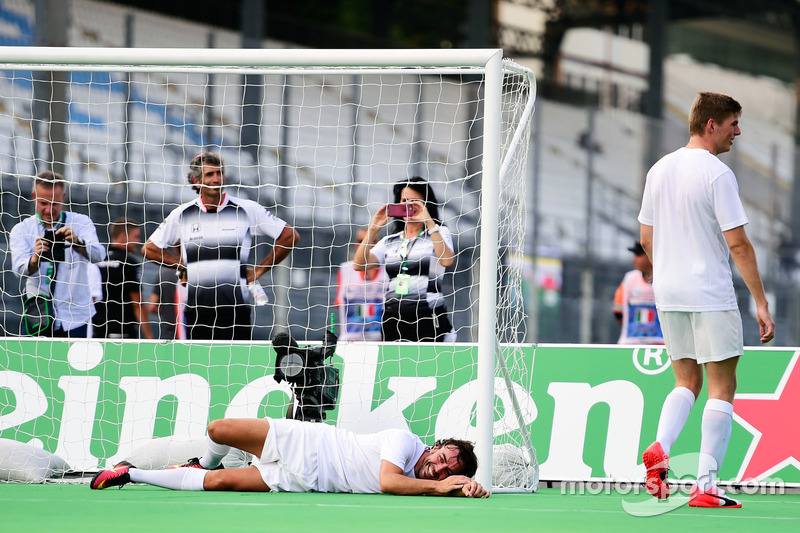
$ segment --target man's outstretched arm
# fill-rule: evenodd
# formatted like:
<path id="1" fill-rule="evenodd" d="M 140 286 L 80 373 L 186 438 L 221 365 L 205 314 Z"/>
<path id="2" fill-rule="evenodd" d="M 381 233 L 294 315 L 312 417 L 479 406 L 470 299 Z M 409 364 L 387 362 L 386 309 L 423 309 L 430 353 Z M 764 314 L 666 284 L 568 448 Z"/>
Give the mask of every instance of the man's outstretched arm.
<path id="1" fill-rule="evenodd" d="M 456 475 L 450 476 L 442 480 L 432 480 L 411 478 L 404 475 L 401 468 L 384 459 L 381 463 L 380 476 L 380 488 L 383 493 L 399 495 L 423 495 L 458 496 L 478 498 L 483 497 L 489 497 L 490 493 L 478 483 L 466 476 Z"/>

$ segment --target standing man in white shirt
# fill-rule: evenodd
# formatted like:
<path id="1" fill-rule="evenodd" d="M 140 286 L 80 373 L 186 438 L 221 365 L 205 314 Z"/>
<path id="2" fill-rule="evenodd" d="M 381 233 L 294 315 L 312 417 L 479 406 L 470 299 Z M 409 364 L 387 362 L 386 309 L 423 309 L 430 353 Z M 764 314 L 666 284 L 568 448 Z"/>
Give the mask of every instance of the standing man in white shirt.
<path id="1" fill-rule="evenodd" d="M 252 333 L 251 300 L 247 285 L 254 282 L 290 254 L 299 237 L 296 230 L 255 202 L 231 196 L 224 192 L 225 169 L 221 156 L 212 152 L 201 152 L 191 160 L 188 180 L 200 197 L 173 210 L 153 233 L 143 247 L 144 258 L 178 269 L 179 277 L 188 284 L 188 298 L 184 312 L 187 335 L 190 340 L 252 340 Z M 271 252 L 253 269 L 246 268 L 255 235 L 265 235 L 275 240 Z M 171 247 L 180 245 L 180 256 L 169 251 Z"/>
<path id="2" fill-rule="evenodd" d="M 25 219 L 15 226 L 10 233 L 10 244 L 14 273 L 26 281 L 26 293 L 28 298 L 41 294 L 52 299 L 55 318 L 52 329 L 41 333 L 61 337 L 87 338 L 88 327 L 95 312 L 90 291 L 88 269 L 91 264 L 100 262 L 106 258 L 105 249 L 99 242 L 94 224 L 88 216 L 63 210 L 66 182 L 60 174 L 50 171 L 43 171 L 34 178 L 32 192 L 36 214 Z"/>
<path id="3" fill-rule="evenodd" d="M 729 96 L 717 93 L 699 93 L 689 115 L 690 140 L 688 144 L 658 161 L 648 172 L 639 218 L 641 225 L 641 243 L 653 263 L 653 286 L 666 347 L 676 379 L 676 386 L 664 401 L 655 441 L 643 452 L 648 491 L 661 500 L 670 496 L 666 480 L 670 448 L 677 438 L 702 387 L 704 366 L 708 387 L 708 399 L 703 412 L 697 485 L 692 490 L 689 505 L 695 507 L 741 507 L 741 503 L 725 495 L 714 483 L 714 477 L 721 467 L 731 434 L 737 363 L 743 352 L 743 332 L 728 260 L 732 257 L 756 304 L 762 344 L 773 340 L 776 327 L 770 314 L 753 247 L 743 228 L 749 222 L 738 194 L 738 186 L 734 173 L 716 157 L 730 150 L 736 136 L 741 134 L 739 123 L 741 105 Z"/>

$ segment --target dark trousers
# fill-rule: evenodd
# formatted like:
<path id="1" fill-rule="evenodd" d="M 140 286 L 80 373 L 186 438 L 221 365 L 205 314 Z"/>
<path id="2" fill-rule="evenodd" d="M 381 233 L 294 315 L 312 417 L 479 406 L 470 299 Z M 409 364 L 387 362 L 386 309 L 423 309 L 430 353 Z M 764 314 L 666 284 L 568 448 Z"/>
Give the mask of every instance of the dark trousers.
<path id="1" fill-rule="evenodd" d="M 61 329 L 54 329 L 53 333 L 53 337 L 62 338 L 87 338 L 88 334 L 88 325 L 84 325 L 68 331 Z"/>
<path id="2" fill-rule="evenodd" d="M 253 327 L 251 317 L 251 310 L 248 304 L 234 306 L 222 306 L 218 308 L 206 309 L 192 308 L 186 307 L 185 314 L 187 338 L 191 340 L 252 340 Z"/>
<path id="3" fill-rule="evenodd" d="M 440 306 L 435 309 L 431 309 L 426 302 L 390 301 L 384 303 L 382 319 L 382 331 L 383 341 L 436 342 L 444 342 L 446 334 L 450 332 L 452 328 L 448 315 L 446 306 Z"/>

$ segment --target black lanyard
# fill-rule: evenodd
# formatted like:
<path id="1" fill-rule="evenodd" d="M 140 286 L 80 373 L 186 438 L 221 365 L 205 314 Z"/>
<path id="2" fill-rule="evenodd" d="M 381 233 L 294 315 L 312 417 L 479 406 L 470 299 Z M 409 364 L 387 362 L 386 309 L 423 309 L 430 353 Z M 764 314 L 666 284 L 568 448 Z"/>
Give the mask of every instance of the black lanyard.
<path id="1" fill-rule="evenodd" d="M 419 232 L 415 238 L 411 239 L 406 239 L 404 231 L 403 241 L 401 245 L 400 256 L 402 261 L 400 269 L 401 272 L 404 273 L 408 270 L 407 264 L 407 260 L 410 255 L 412 249 L 414 245 L 425 230 L 424 226 Z M 406 246 L 408 242 L 411 242 L 410 246 Z M 403 250 L 405 250 L 405 254 L 402 254 Z"/>

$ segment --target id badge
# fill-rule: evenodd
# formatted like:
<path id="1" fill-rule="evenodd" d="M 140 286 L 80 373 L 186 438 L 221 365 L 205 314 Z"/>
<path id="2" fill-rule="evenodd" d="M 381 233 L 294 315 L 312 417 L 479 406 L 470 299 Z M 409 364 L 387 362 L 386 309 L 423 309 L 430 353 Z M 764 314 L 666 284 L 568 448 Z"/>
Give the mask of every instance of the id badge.
<path id="1" fill-rule="evenodd" d="M 408 295 L 410 287 L 410 275 L 402 273 L 397 275 L 396 279 L 397 281 L 395 292 L 398 295 Z"/>

